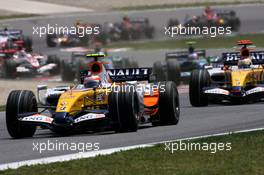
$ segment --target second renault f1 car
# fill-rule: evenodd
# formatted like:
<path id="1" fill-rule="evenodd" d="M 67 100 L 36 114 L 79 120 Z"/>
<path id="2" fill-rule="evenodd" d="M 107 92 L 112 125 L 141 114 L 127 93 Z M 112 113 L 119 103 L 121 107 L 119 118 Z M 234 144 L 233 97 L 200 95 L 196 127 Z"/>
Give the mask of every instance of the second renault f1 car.
<path id="1" fill-rule="evenodd" d="M 264 82 L 263 84 L 264 76 L 263 78 L 264 51 L 251 51 L 246 47 L 253 42 L 246 40 L 242 40 L 237 44 L 242 45 L 241 51 L 237 52 L 223 53 L 222 57 L 224 66 L 222 68 L 204 69 L 197 69 L 193 71 L 190 79 L 189 90 L 190 103 L 194 106 L 207 106 L 209 102 L 229 102 L 237 104 L 258 101 L 264 98 Z"/>

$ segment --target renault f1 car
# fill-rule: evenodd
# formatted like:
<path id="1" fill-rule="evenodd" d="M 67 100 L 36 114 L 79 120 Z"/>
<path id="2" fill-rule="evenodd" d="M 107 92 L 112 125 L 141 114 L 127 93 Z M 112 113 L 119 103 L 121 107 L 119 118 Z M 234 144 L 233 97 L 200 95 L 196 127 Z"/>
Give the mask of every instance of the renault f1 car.
<path id="1" fill-rule="evenodd" d="M 166 53 L 166 55 L 165 62 L 160 61 L 154 62 L 153 67 L 153 71 L 156 75 L 158 80 L 162 81 L 166 80 L 173 81 L 177 84 L 178 84 L 182 81 L 184 81 L 189 80 L 192 70 L 197 69 L 203 68 L 209 65 L 209 61 L 206 57 L 206 51 L 204 50 L 194 50 L 193 46 L 194 42 L 188 42 L 189 47 L 188 51 L 182 51 L 170 52 Z"/>
<path id="2" fill-rule="evenodd" d="M 179 100 L 176 85 L 172 82 L 150 83 L 151 77 L 151 69 L 148 68 L 114 69 L 106 71 L 103 63 L 97 59 L 106 55 L 101 54 L 90 54 L 86 57 L 95 57 L 94 61 L 90 63 L 90 70 L 82 73 L 82 83 L 74 87 L 58 87 L 49 89 L 45 86 L 39 86 L 37 98 L 31 91 L 18 90 L 10 92 L 6 106 L 6 122 L 8 131 L 11 137 L 16 138 L 30 137 L 34 135 L 37 126 L 41 126 L 49 129 L 59 134 L 68 134 L 75 131 L 92 130 L 99 128 L 110 128 L 117 132 L 128 132 L 137 131 L 139 125 L 145 123 L 150 122 L 154 125 L 173 125 L 178 123 L 179 119 Z M 44 89 L 46 92 L 43 99 L 39 96 Z M 38 108 L 45 108 L 39 112 Z M 45 109 L 49 114 L 44 113 Z M 133 91 L 133 87 L 137 89 Z"/>
<path id="3" fill-rule="evenodd" d="M 240 53 L 238 52 L 223 53 L 222 56 L 224 66 L 222 68 L 204 69 L 197 69 L 193 71 L 190 79 L 189 90 L 190 103 L 194 106 L 207 106 L 211 102 L 229 102 L 239 104 L 248 102 L 252 102 L 260 100 L 264 97 L 263 69 L 264 59 L 264 51 L 250 51 L 246 46 L 253 43 L 247 40 L 243 40 L 238 42 L 242 47 Z"/>

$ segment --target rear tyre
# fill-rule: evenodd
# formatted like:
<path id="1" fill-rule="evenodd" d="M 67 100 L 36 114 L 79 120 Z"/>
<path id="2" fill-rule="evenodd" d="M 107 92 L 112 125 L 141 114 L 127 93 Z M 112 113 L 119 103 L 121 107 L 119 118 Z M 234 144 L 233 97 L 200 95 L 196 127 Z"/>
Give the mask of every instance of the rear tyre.
<path id="1" fill-rule="evenodd" d="M 61 75 L 62 81 L 74 81 L 75 76 L 75 72 L 74 72 L 70 63 L 65 61 L 62 61 L 61 66 Z"/>
<path id="2" fill-rule="evenodd" d="M 111 118 L 113 122 L 113 129 L 117 132 L 133 132 L 137 131 L 138 127 L 138 122 L 139 102 L 138 97 L 136 93 L 135 92 L 131 92 L 125 91 L 120 90 L 119 92 L 112 91 L 109 95 L 109 113 Z"/>
<path id="3" fill-rule="evenodd" d="M 36 126 L 28 125 L 26 125 L 22 123 L 18 120 L 18 114 L 30 112 L 38 112 L 36 98 L 32 91 L 22 90 L 15 90 L 17 91 L 12 91 L 9 95 L 7 100 L 6 111 L 6 123 L 8 132 L 12 138 L 17 138 L 32 137 L 34 134 L 36 130 Z"/>
<path id="4" fill-rule="evenodd" d="M 32 38 L 28 37 L 25 37 L 24 40 L 24 47 L 26 52 L 32 52 L 33 51 L 32 44 L 33 46 Z"/>
<path id="5" fill-rule="evenodd" d="M 3 78 L 14 78 L 16 73 L 16 63 L 11 59 L 5 59 L 3 64 L 3 68 L 2 73 Z"/>
<path id="6" fill-rule="evenodd" d="M 52 69 L 50 72 L 50 74 L 55 75 L 59 74 L 61 69 L 61 63 L 60 58 L 59 58 L 55 55 L 49 55 L 48 58 L 47 62 L 48 64 L 52 63 L 56 64 L 56 68 Z"/>
<path id="7" fill-rule="evenodd" d="M 208 104 L 208 96 L 203 92 L 203 88 L 206 87 L 210 86 L 210 76 L 207 70 L 201 69 L 195 69 L 191 74 L 189 85 L 189 97 L 191 105 L 196 107 L 207 106 Z"/>
<path id="8" fill-rule="evenodd" d="M 156 61 L 155 63 L 154 61 L 153 68 L 153 74 L 156 75 L 156 80 L 159 81 L 166 81 L 166 74 L 165 74 L 163 66 L 161 61 Z"/>
<path id="9" fill-rule="evenodd" d="M 46 39 L 46 43 L 48 47 L 56 47 L 57 43 L 53 40 L 57 38 L 56 34 L 47 34 Z"/>
<path id="10" fill-rule="evenodd" d="M 169 81 L 173 81 L 177 86 L 180 85 L 180 81 L 181 73 L 180 66 L 177 60 L 168 60 L 167 63 L 167 75 L 168 79 L 167 80 Z"/>
<path id="11" fill-rule="evenodd" d="M 170 19 L 168 23 L 168 27 L 172 27 L 180 25 L 179 24 L 179 23 L 178 19 Z"/>
<path id="12" fill-rule="evenodd" d="M 159 110 L 157 116 L 155 116 L 156 120 L 158 118 L 159 120 L 152 123 L 154 126 L 159 125 L 174 125 L 178 124 L 179 121 L 180 111 L 179 97 L 176 85 L 174 82 L 169 81 L 167 82 L 161 82 L 159 86 L 160 86 L 159 91 Z"/>
<path id="13" fill-rule="evenodd" d="M 145 36 L 149 39 L 153 39 L 154 37 L 155 30 L 154 26 L 148 26 L 145 31 Z"/>
<path id="14" fill-rule="evenodd" d="M 231 22 L 232 30 L 236 32 L 239 31 L 240 26 L 240 22 L 239 18 L 235 18 L 232 22 L 232 24 Z"/>

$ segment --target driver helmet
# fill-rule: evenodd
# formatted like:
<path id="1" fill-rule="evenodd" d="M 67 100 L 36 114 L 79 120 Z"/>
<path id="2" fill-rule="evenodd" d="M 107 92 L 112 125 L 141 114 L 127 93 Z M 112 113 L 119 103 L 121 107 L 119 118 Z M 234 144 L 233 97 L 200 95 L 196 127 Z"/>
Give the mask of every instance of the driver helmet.
<path id="1" fill-rule="evenodd" d="M 241 56 L 240 55 L 240 60 L 238 62 L 238 67 L 241 68 L 246 68 L 250 67 L 250 66 L 252 63 L 251 56 L 250 58 L 250 53 L 249 49 L 245 46 L 241 48 L 240 54 Z"/>

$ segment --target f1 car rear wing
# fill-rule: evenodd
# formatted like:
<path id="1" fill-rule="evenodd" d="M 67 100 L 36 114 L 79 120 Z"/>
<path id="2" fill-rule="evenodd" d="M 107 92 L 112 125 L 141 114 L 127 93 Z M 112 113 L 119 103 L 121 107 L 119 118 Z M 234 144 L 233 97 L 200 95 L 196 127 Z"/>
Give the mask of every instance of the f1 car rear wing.
<path id="1" fill-rule="evenodd" d="M 223 53 L 222 56 L 224 63 L 224 65 L 231 66 L 237 65 L 238 64 L 238 60 L 240 60 L 240 53 L 238 52 L 230 52 L 226 53 Z M 264 51 L 253 51 L 249 53 L 251 54 L 250 55 L 252 59 L 252 63 L 256 65 L 264 64 Z"/>
<path id="2" fill-rule="evenodd" d="M 145 23 L 149 21 L 147 18 L 143 18 L 142 16 L 142 18 L 138 17 L 139 18 L 130 18 L 130 21 L 133 23 Z"/>
<path id="3" fill-rule="evenodd" d="M 150 79 L 150 74 L 152 73 L 152 69 L 150 68 L 127 68 L 123 69 L 108 69 L 107 71 L 112 81 L 115 82 L 133 81 L 149 81 Z"/>
<path id="4" fill-rule="evenodd" d="M 86 57 L 87 52 L 72 52 L 72 58 L 79 57 Z"/>
<path id="5" fill-rule="evenodd" d="M 150 81 L 150 77 L 152 72 L 152 69 L 150 68 L 125 68 L 123 69 L 108 69 L 106 70 L 108 74 L 112 81 L 113 82 L 118 82 L 135 81 Z M 81 79 L 85 78 L 85 77 L 90 75 L 90 71 L 82 71 L 81 74 Z"/>
<path id="6" fill-rule="evenodd" d="M 219 16 L 235 16 L 236 15 L 235 11 L 231 10 L 225 10 L 227 9 L 221 10 L 223 9 L 219 10 L 221 9 L 217 9 L 213 11 Z"/>
<path id="7" fill-rule="evenodd" d="M 0 30 L 0 36 L 2 34 L 6 34 L 7 33 L 11 35 L 21 35 L 23 33 L 22 30 L 16 29 L 8 29 L 7 31 L 3 30 Z"/>
<path id="8" fill-rule="evenodd" d="M 184 57 L 188 57 L 189 54 L 191 54 L 187 51 L 180 51 L 178 52 L 170 52 L 166 53 L 166 60 L 168 59 L 179 58 Z M 195 50 L 194 54 L 195 53 L 197 53 L 199 57 L 205 57 L 206 55 L 206 51 L 204 50 Z"/>

